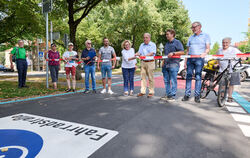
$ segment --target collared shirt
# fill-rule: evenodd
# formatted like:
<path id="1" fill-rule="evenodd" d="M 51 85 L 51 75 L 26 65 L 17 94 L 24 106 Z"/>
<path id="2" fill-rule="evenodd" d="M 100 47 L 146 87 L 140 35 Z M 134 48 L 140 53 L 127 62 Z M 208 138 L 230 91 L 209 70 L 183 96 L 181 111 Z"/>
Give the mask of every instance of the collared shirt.
<path id="1" fill-rule="evenodd" d="M 86 47 L 82 52 L 81 58 L 91 57 L 90 58 L 89 60 L 84 60 L 84 64 L 86 65 L 86 64 L 90 66 L 94 65 L 95 61 L 95 59 L 93 59 L 96 55 L 95 49 L 94 48 L 90 48 L 90 49 L 89 51 Z"/>
<path id="2" fill-rule="evenodd" d="M 101 60 L 105 60 L 103 59 L 108 60 L 110 61 L 106 62 L 102 62 L 102 65 L 108 65 L 112 66 L 112 61 L 111 63 L 112 55 L 116 54 L 115 53 L 115 52 L 114 48 L 110 46 L 106 47 L 105 48 L 104 46 L 100 48 L 99 52 L 101 55 Z"/>
<path id="3" fill-rule="evenodd" d="M 219 49 L 219 52 L 218 50 L 217 55 L 223 55 L 227 56 L 234 55 L 242 53 L 241 51 L 234 47 L 231 46 L 225 50 L 221 49 L 223 48 Z M 227 68 L 228 64 L 228 60 L 222 60 L 220 61 L 219 59 L 219 63 L 220 69 L 219 67 L 219 72 L 222 72 Z M 231 74 L 233 66 L 235 65 L 237 61 L 232 60 L 231 63 L 230 69 L 229 71 Z"/>
<path id="4" fill-rule="evenodd" d="M 166 56 L 170 53 L 173 52 L 184 51 L 183 45 L 182 44 L 179 40 L 175 39 L 171 40 L 173 41 L 168 41 L 165 46 L 164 49 L 164 53 Z M 171 67 L 178 67 L 179 65 L 180 59 L 178 58 L 168 58 L 164 60 L 164 65 L 166 68 Z"/>
<path id="5" fill-rule="evenodd" d="M 11 52 L 11 54 L 15 55 L 14 54 L 16 55 L 16 59 L 26 59 L 26 52 L 25 48 L 16 47 L 15 46 Z"/>
<path id="6" fill-rule="evenodd" d="M 122 68 L 134 68 L 136 63 L 136 59 L 131 60 L 127 60 L 130 59 L 128 58 L 135 57 L 135 52 L 133 48 L 128 49 L 130 50 L 123 49 L 122 52 Z"/>
<path id="7" fill-rule="evenodd" d="M 150 41 L 148 44 L 142 43 L 139 48 L 139 51 L 137 52 L 139 52 L 141 56 L 146 56 L 148 54 L 153 52 L 154 53 L 153 56 L 155 56 L 156 52 L 156 44 Z M 151 59 L 144 59 L 147 60 L 153 60 Z"/>
<path id="8" fill-rule="evenodd" d="M 190 36 L 187 43 L 187 47 L 189 47 L 189 55 L 200 55 L 205 52 L 206 48 L 206 45 L 211 43 L 211 41 L 209 35 L 205 33 L 201 32 L 199 35 L 193 34 L 195 35 Z"/>

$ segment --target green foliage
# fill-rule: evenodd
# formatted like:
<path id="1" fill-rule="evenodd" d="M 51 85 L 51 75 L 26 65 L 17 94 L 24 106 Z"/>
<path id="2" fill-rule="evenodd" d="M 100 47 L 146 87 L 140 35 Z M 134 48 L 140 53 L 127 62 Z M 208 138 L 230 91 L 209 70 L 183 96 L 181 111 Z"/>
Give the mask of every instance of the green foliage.
<path id="1" fill-rule="evenodd" d="M 219 43 L 217 41 L 213 46 L 213 48 L 211 49 L 209 54 L 214 55 L 216 54 L 219 49 Z"/>
<path id="2" fill-rule="evenodd" d="M 8 1 L 4 0 L 0 0 L 0 32 L 1 36 L 0 37 L 0 43 L 12 43 L 12 44 L 16 43 L 17 38 L 18 39 L 26 39 L 33 40 L 33 38 L 37 36 L 35 35 L 40 35 L 43 31 L 43 23 L 41 22 L 43 18 L 40 12 L 41 8 L 38 7 L 38 2 L 41 2 L 38 0 L 14 0 Z"/>
<path id="3" fill-rule="evenodd" d="M 248 45 L 241 45 L 237 48 L 242 52 L 245 53 L 246 52 L 250 52 L 250 44 L 246 44 Z"/>
<path id="4" fill-rule="evenodd" d="M 79 25 L 76 36 L 76 40 L 79 45 L 79 49 L 81 50 L 85 47 L 84 43 L 86 39 L 92 40 L 97 50 L 102 46 L 102 41 L 103 37 L 108 37 L 112 45 L 115 49 L 117 54 L 120 55 L 121 49 L 121 43 L 126 39 L 131 40 L 134 48 L 138 50 L 139 46 L 143 41 L 143 34 L 148 31 L 152 36 L 152 41 L 158 44 L 162 42 L 164 44 L 166 41 L 165 30 L 173 28 L 177 31 L 176 38 L 180 39 L 184 43 L 186 43 L 188 38 L 192 34 L 190 27 L 191 23 L 189 19 L 188 14 L 181 2 L 177 0 L 154 0 L 153 2 L 150 0 L 127 0 L 118 5 L 109 5 L 105 3 L 100 3 L 96 8 L 91 11 L 88 15 Z"/>

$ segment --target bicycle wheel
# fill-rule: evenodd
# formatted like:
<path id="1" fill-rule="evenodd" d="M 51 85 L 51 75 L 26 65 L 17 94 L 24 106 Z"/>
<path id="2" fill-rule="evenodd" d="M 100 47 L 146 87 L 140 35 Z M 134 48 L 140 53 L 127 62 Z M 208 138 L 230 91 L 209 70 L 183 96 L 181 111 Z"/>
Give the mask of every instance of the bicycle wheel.
<path id="1" fill-rule="evenodd" d="M 226 78 L 224 78 L 221 80 L 225 82 L 223 84 L 222 82 L 219 86 L 217 100 L 218 105 L 221 107 L 223 107 L 225 104 L 228 93 L 228 86 L 229 80 Z"/>
<path id="2" fill-rule="evenodd" d="M 202 99 L 206 98 L 210 91 L 209 84 L 210 86 L 209 81 L 208 79 L 204 79 L 202 82 L 201 89 L 200 98 Z"/>

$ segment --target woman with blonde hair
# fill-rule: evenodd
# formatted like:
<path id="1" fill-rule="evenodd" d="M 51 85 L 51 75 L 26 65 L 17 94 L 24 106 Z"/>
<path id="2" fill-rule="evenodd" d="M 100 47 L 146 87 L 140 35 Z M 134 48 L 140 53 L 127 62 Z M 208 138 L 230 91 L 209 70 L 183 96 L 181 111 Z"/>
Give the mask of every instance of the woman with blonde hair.
<path id="1" fill-rule="evenodd" d="M 122 70 L 124 82 L 124 95 L 126 96 L 131 95 L 131 96 L 133 95 L 134 87 L 134 73 L 136 69 L 136 60 L 135 51 L 132 47 L 131 49 L 131 42 L 128 40 L 124 40 L 126 41 L 122 42 L 122 46 L 121 44 L 123 50 L 122 51 Z M 128 84 L 130 85 L 128 89 Z M 129 91 L 130 89 L 130 93 Z"/>

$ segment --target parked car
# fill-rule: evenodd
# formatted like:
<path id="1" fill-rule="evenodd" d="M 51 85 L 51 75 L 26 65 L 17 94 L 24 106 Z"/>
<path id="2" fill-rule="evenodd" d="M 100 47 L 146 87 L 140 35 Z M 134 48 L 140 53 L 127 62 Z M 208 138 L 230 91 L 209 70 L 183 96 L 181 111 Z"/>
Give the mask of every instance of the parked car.
<path id="1" fill-rule="evenodd" d="M 240 72 L 240 81 L 242 82 L 246 80 L 246 78 L 250 77 L 250 65 L 248 64 L 242 64 L 242 66 L 238 66 L 237 69 L 239 68 L 246 67 L 246 69 L 242 72 Z"/>
<path id="2" fill-rule="evenodd" d="M 6 68 L 6 67 L 0 64 L 0 71 L 7 72 L 13 72 L 15 71 L 9 68 Z"/>

